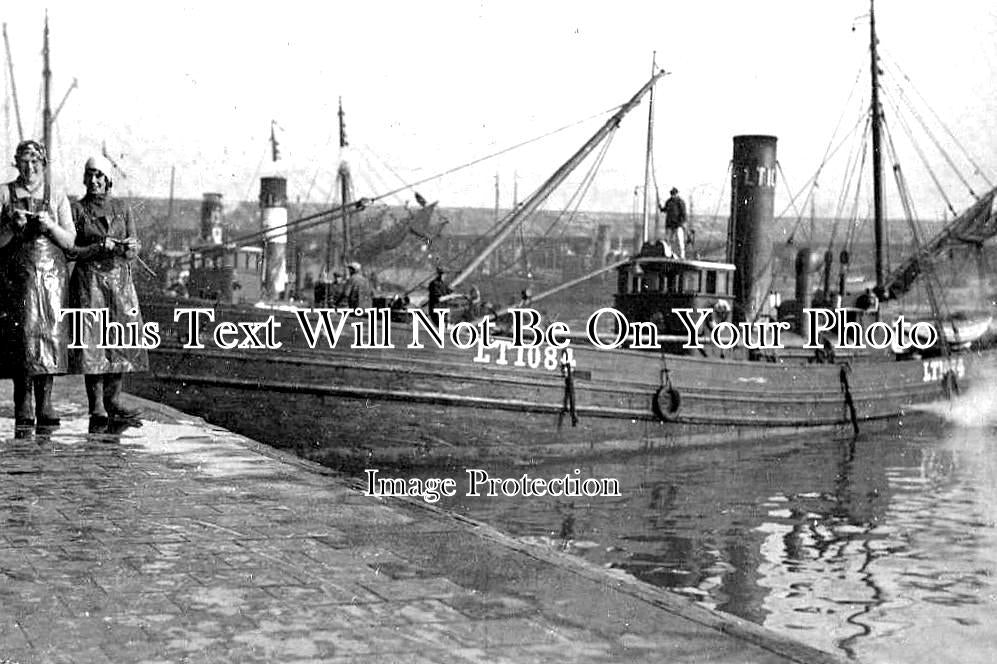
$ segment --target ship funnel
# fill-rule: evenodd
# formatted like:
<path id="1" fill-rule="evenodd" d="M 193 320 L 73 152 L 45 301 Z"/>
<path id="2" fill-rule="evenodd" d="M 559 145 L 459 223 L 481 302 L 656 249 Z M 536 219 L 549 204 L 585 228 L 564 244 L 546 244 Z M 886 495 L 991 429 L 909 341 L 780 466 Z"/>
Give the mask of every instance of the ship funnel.
<path id="1" fill-rule="evenodd" d="M 776 136 L 744 135 L 733 137 L 732 184 L 731 215 L 728 230 L 727 261 L 735 264 L 734 285 L 734 320 L 739 321 L 754 321 L 765 304 L 765 298 L 771 286 L 772 256 L 772 234 L 776 177 Z"/>
<path id="2" fill-rule="evenodd" d="M 265 263 L 264 286 L 267 293 L 271 298 L 281 298 L 286 292 L 288 279 L 287 264 L 287 182 L 285 178 L 278 176 L 261 177 L 260 186 L 261 230 L 273 230 L 265 235 Z"/>
<path id="3" fill-rule="evenodd" d="M 794 313 L 796 320 L 795 330 L 805 338 L 810 338 L 810 318 L 804 315 L 806 309 L 811 308 L 813 291 L 812 276 L 823 264 L 823 258 L 821 254 L 812 250 L 808 246 L 798 250 L 795 263 L 795 297 L 796 309 Z"/>
<path id="4" fill-rule="evenodd" d="M 201 220 L 200 243 L 220 245 L 224 241 L 223 237 L 222 218 L 223 212 L 222 193 L 203 193 L 201 212 Z"/>

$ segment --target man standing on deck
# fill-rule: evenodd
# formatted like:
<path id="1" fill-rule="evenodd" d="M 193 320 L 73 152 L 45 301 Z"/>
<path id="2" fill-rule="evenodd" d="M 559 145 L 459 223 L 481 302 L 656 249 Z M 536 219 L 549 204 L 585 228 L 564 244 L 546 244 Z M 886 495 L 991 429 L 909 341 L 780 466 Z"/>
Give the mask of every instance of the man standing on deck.
<path id="1" fill-rule="evenodd" d="M 443 278 L 445 271 L 442 267 L 437 267 L 436 272 L 436 277 L 428 284 L 428 312 L 431 314 L 438 310 L 445 309 L 442 305 L 444 298 L 452 292 L 450 288 L 446 283 Z"/>
<path id="2" fill-rule="evenodd" d="M 327 284 L 328 291 L 327 296 L 328 305 L 337 306 L 345 306 L 345 292 L 346 284 L 343 280 L 343 276 L 341 271 L 338 269 L 332 273 L 332 281 Z"/>
<path id="3" fill-rule="evenodd" d="M 684 227 L 687 219 L 685 202 L 678 195 L 678 189 L 674 187 L 670 191 L 670 196 L 665 203 L 659 207 L 660 211 L 665 213 L 665 225 L 669 240 L 673 250 L 680 259 L 685 259 L 685 250 L 686 240 Z"/>
<path id="4" fill-rule="evenodd" d="M 363 276 L 360 263 L 356 262 L 350 262 L 347 267 L 349 274 L 348 278 L 344 285 L 343 295 L 347 307 L 352 308 L 366 309 L 372 307 L 372 290 L 367 278 Z"/>

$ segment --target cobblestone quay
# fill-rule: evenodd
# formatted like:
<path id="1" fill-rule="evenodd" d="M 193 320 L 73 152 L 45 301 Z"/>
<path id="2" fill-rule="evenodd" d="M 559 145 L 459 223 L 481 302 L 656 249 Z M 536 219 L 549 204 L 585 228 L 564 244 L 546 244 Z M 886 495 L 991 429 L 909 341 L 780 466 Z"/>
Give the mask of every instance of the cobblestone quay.
<path id="1" fill-rule="evenodd" d="M 491 529 L 410 500 L 365 497 L 355 480 L 275 451 L 152 402 L 130 401 L 146 407 L 147 424 L 115 435 L 88 435 L 82 380 L 56 379 L 62 428 L 14 438 L 9 381 L 0 390 L 0 572 L 0 663 L 206 662 L 832 662 L 839 660 L 740 620 L 701 608 L 692 602 L 561 553 L 535 548 Z"/>

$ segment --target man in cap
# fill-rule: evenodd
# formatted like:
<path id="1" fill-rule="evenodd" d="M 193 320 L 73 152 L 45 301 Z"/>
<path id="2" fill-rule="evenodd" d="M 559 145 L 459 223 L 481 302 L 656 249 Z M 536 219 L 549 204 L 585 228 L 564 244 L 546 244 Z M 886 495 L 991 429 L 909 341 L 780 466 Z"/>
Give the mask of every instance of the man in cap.
<path id="1" fill-rule="evenodd" d="M 352 262 L 347 265 L 349 275 L 344 285 L 344 295 L 346 306 L 355 309 L 364 309 L 372 307 L 372 289 L 368 280 L 362 273 L 362 267 L 360 263 L 356 262 Z"/>
<path id="2" fill-rule="evenodd" d="M 103 156 L 93 156 L 86 161 L 83 172 L 83 182 L 87 193 L 72 206 L 75 229 L 76 261 L 69 288 L 69 307 L 107 310 L 108 321 L 141 331 L 143 324 L 129 263 L 138 256 L 140 246 L 130 209 L 112 198 L 112 164 Z M 140 411 L 126 408 L 120 401 L 123 373 L 146 371 L 148 367 L 147 350 L 136 346 L 138 341 L 111 340 L 112 348 L 100 348 L 101 329 L 97 322 L 84 315 L 82 334 L 83 348 L 70 350 L 70 365 L 73 372 L 84 374 L 92 430 L 99 430 L 111 422 L 136 424 Z"/>
<path id="3" fill-rule="evenodd" d="M 686 240 L 684 227 L 687 219 L 685 203 L 678 195 L 678 189 L 674 187 L 670 191 L 670 196 L 663 205 L 659 206 L 660 211 L 665 212 L 665 226 L 672 249 L 681 259 L 685 259 L 685 250 Z"/>
<path id="4" fill-rule="evenodd" d="M 446 309 L 443 305 L 444 298 L 452 293 L 451 289 L 444 279 L 445 270 L 442 266 L 436 267 L 436 277 L 428 284 L 428 312 L 432 315 L 435 311 Z"/>
<path id="5" fill-rule="evenodd" d="M 51 187 L 46 176 L 47 154 L 44 146 L 33 140 L 25 140 L 17 146 L 14 158 L 19 177 L 13 182 L 0 186 L 0 278 L 0 328 L 0 375 L 14 379 L 15 426 L 38 426 L 56 426 L 60 423 L 50 402 L 54 376 L 68 370 L 67 339 L 60 311 L 63 305 L 67 267 L 63 251 L 72 249 L 75 235 L 69 201 L 64 192 Z"/>

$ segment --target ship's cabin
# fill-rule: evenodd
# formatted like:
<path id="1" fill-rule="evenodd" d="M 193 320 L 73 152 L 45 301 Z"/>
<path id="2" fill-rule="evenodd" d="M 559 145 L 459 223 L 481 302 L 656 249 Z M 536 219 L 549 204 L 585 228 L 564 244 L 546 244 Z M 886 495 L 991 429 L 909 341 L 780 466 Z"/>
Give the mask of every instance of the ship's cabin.
<path id="1" fill-rule="evenodd" d="M 191 253 L 187 291 L 193 297 L 231 303 L 257 302 L 262 296 L 262 280 L 264 259 L 262 248 L 253 246 L 229 247 L 222 245 L 210 245 L 193 249 Z"/>
<path id="2" fill-rule="evenodd" d="M 733 299 L 734 264 L 652 255 L 643 250 L 640 255 L 617 269 L 617 290 L 614 300 L 615 307 L 631 321 L 645 321 L 654 322 L 662 339 L 667 340 L 675 337 L 686 338 L 686 331 L 677 315 L 671 313 L 674 308 L 712 309 L 716 318 L 729 320 Z"/>

